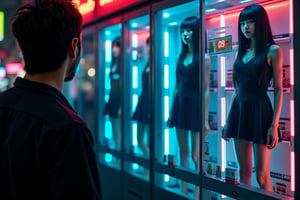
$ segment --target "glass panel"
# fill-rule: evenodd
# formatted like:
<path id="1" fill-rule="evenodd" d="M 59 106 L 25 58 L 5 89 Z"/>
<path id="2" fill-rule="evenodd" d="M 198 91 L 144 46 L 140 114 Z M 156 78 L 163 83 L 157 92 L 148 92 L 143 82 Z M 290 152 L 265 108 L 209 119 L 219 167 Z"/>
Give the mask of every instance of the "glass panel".
<path id="1" fill-rule="evenodd" d="M 120 73 L 121 69 L 121 64 L 120 59 L 121 55 L 121 24 L 117 24 L 112 26 L 107 27 L 99 31 L 99 123 L 99 139 L 101 144 L 109 149 L 113 149 L 119 151 L 121 150 L 121 141 L 122 137 L 121 132 L 121 77 Z M 119 168 L 121 163 L 119 159 L 115 158 L 108 153 L 102 158 L 109 164 L 109 163 L 114 162 Z"/>
<path id="2" fill-rule="evenodd" d="M 149 55 L 150 36 L 149 28 L 150 30 L 149 21 L 149 14 L 144 16 L 129 20 L 126 24 L 126 37 L 125 45 L 126 43 L 125 66 L 125 77 L 126 81 L 124 94 L 126 99 L 125 108 L 125 118 L 126 130 L 124 130 L 125 149 L 131 154 L 135 156 L 141 156 L 149 159 L 150 150 L 149 149 L 149 120 L 150 116 L 149 111 L 149 103 L 150 93 L 149 84 L 150 78 Z M 130 167 L 130 170 L 137 171 L 143 167 Z M 141 174 L 148 174 L 148 169 L 146 169 Z"/>
<path id="3" fill-rule="evenodd" d="M 156 112 L 157 114 L 154 119 L 156 123 L 155 132 L 156 141 L 155 142 L 155 152 L 157 160 L 170 166 L 178 167 L 187 170 L 198 171 L 200 163 L 199 156 L 199 146 L 201 125 L 200 120 L 200 103 L 199 70 L 200 70 L 199 61 L 199 1 L 193 1 L 178 6 L 162 10 L 156 13 L 155 17 L 156 23 L 154 36 L 155 34 L 155 82 L 156 86 L 155 91 Z M 178 188 L 181 193 L 188 194 L 188 183 L 179 181 L 178 184 L 183 183 Z M 170 179 L 160 179 L 162 185 L 169 184 Z"/>
<path id="4" fill-rule="evenodd" d="M 293 160 L 293 130 L 290 126 L 292 119 L 293 96 L 291 92 L 291 65 L 290 61 L 292 48 L 289 21 L 290 9 L 289 1 L 227 1 L 205 0 L 205 22 L 207 34 L 208 49 L 211 59 L 210 89 L 211 93 L 209 115 L 211 133 L 206 140 L 209 147 L 209 158 L 206 164 L 207 175 L 216 176 L 225 180 L 230 183 L 240 182 L 276 192 L 288 196 L 294 196 L 294 176 L 291 164 Z M 272 58 L 271 48 L 266 48 L 270 41 L 265 44 L 261 41 L 252 46 L 250 42 L 248 44 L 243 41 L 258 41 L 264 33 L 260 32 L 255 38 L 250 34 L 255 34 L 261 30 L 268 30 L 263 18 L 258 14 L 261 7 L 252 7 L 245 16 L 242 10 L 254 3 L 258 4 L 266 10 L 275 42 L 282 51 L 283 63 L 277 60 L 280 54 Z M 273 150 L 267 149 L 267 135 L 272 122 L 279 125 L 279 134 L 275 125 L 274 136 L 279 135 L 282 140 Z M 277 77 L 283 77 L 282 84 L 283 101 L 281 111 L 279 108 L 280 117 L 273 121 L 273 110 L 277 111 L 278 100 L 279 95 L 274 90 L 275 83 L 282 80 Z M 231 139 L 227 142 L 221 138 L 224 125 L 226 132 L 226 137 Z M 260 71 L 251 66 L 258 66 L 259 58 L 264 62 L 260 66 Z M 239 22 L 239 16 L 242 11 L 245 21 Z M 257 53 L 260 46 L 266 50 L 262 53 Z M 222 173 L 216 173 L 218 167 Z M 239 39 L 238 32 L 243 42 Z M 265 173 L 267 178 L 262 178 Z M 251 25 L 256 27 L 251 29 Z M 261 76 L 263 72 L 266 76 Z M 233 177 L 228 176 L 233 173 Z M 271 81 L 268 79 L 272 76 Z"/>
<path id="5" fill-rule="evenodd" d="M 82 36 L 82 56 L 79 65 L 76 71 L 75 78 L 71 81 L 65 83 L 64 88 L 64 93 L 74 108 L 78 113 L 85 121 L 94 135 L 96 129 L 94 108 L 95 110 L 95 77 L 96 73 L 95 64 L 95 51 L 94 47 L 95 41 L 93 33 L 90 33 Z"/>

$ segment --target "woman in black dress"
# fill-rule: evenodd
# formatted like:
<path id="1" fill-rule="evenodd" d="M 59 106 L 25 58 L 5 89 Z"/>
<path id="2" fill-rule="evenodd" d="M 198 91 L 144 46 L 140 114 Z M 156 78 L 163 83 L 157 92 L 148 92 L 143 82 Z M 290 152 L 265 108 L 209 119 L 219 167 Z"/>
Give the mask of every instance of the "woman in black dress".
<path id="1" fill-rule="evenodd" d="M 121 128 L 120 113 L 121 115 L 120 98 L 121 93 L 120 76 L 120 37 L 117 37 L 113 40 L 112 45 L 112 60 L 110 72 L 110 79 L 111 89 L 109 95 L 109 99 L 105 106 L 104 113 L 104 114 L 109 115 L 112 127 L 113 136 L 116 148 L 119 150 L 121 149 Z"/>
<path id="2" fill-rule="evenodd" d="M 235 90 L 232 100 L 231 107 L 223 133 L 226 138 L 234 138 L 235 150 L 239 164 L 240 169 L 239 173 L 241 182 L 251 185 L 252 167 L 252 147 L 254 151 L 256 178 L 261 188 L 271 191 L 273 191 L 270 175 L 270 169 L 271 149 L 275 147 L 278 143 L 280 136 L 278 129 L 280 115 L 282 104 L 282 70 L 283 58 L 281 50 L 274 42 L 268 17 L 266 12 L 263 7 L 254 4 L 244 8 L 240 14 L 239 19 L 239 46 L 237 58 L 234 64 L 233 71 L 233 78 Z M 273 112 L 272 105 L 267 94 L 267 89 L 272 77 L 274 81 L 274 108 L 275 112 Z"/>
<path id="3" fill-rule="evenodd" d="M 199 61 L 199 18 L 194 16 L 185 19 L 182 23 L 180 28 L 182 43 L 182 50 L 177 60 L 176 75 L 176 84 L 173 96 L 173 102 L 169 120 L 168 121 L 168 127 L 176 127 L 176 133 L 180 151 L 180 164 L 185 167 L 189 167 L 189 153 L 190 149 L 189 144 L 189 132 L 191 132 L 192 155 L 192 159 L 194 162 L 196 170 L 199 170 L 199 146 L 201 126 L 200 125 L 200 105 L 199 68 L 200 70 Z M 203 139 L 206 137 L 209 131 L 208 117 L 209 101 L 209 88 L 210 66 L 210 60 L 209 56 L 205 55 L 205 79 L 204 83 L 205 95 L 205 133 L 202 134 Z M 187 194 L 187 183 L 182 181 L 181 193 Z M 198 194 L 198 188 L 196 188 L 195 195 L 197 198 Z"/>
<path id="4" fill-rule="evenodd" d="M 143 71 L 142 76 L 142 91 L 139 97 L 138 103 L 136 107 L 136 109 L 131 119 L 137 121 L 137 139 L 139 148 L 141 149 L 144 155 L 149 156 L 149 62 L 148 62 Z M 148 55 L 149 55 L 149 46 L 150 38 L 148 38 L 146 42 L 146 46 Z M 146 143 L 144 139 L 144 138 L 146 134 L 148 134 L 148 139 Z"/>

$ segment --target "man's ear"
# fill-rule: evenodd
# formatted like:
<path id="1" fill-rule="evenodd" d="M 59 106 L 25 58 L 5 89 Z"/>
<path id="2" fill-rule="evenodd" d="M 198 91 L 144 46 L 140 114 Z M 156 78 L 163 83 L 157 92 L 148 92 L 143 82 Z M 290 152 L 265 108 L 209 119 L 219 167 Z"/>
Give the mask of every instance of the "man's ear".
<path id="1" fill-rule="evenodd" d="M 80 42 L 78 38 L 79 37 L 74 37 L 71 42 L 70 44 L 69 51 L 69 53 L 68 51 L 70 57 L 73 58 L 75 58 L 77 54 L 76 51 L 76 49 L 77 49 L 77 51 L 80 49 L 75 48 L 77 47 L 78 42 Z"/>

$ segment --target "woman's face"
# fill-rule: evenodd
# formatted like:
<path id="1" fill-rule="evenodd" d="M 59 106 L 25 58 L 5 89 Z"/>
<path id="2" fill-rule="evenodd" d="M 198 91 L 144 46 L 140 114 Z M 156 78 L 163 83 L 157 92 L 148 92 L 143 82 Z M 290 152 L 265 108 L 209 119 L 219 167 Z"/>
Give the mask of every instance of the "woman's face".
<path id="1" fill-rule="evenodd" d="M 120 53 L 120 47 L 115 44 L 113 44 L 112 48 L 112 52 L 114 57 L 119 57 Z"/>
<path id="2" fill-rule="evenodd" d="M 251 19 L 247 20 L 245 20 L 240 22 L 240 27 L 243 34 L 247 39 L 250 39 L 254 37 L 255 31 L 255 24 L 253 20 Z"/>
<path id="3" fill-rule="evenodd" d="M 185 29 L 181 29 L 181 35 L 183 43 L 187 45 L 192 44 L 193 40 L 193 32 L 191 28 L 183 28 Z"/>

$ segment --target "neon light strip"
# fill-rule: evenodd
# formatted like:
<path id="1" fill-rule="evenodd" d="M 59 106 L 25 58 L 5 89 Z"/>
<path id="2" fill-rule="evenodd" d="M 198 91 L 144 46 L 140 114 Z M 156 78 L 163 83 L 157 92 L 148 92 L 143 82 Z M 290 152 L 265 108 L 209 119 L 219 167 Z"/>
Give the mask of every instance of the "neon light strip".
<path id="1" fill-rule="evenodd" d="M 105 61 L 107 62 L 111 62 L 111 50 L 112 44 L 110 40 L 106 40 L 105 43 Z"/>
<path id="2" fill-rule="evenodd" d="M 295 135 L 295 120 L 294 105 L 294 100 L 290 100 L 290 127 L 291 137 L 294 137 Z"/>
<path id="3" fill-rule="evenodd" d="M 170 177 L 168 175 L 164 175 L 165 181 L 165 182 L 169 182 L 170 181 Z"/>
<path id="4" fill-rule="evenodd" d="M 136 94 L 135 93 L 132 97 L 132 111 L 133 113 L 135 109 L 138 101 L 138 95 Z"/>
<path id="5" fill-rule="evenodd" d="M 290 49 L 290 83 L 293 87 L 294 83 L 294 49 Z"/>
<path id="6" fill-rule="evenodd" d="M 164 88 L 167 89 L 169 88 L 169 65 L 165 64 L 167 65 L 164 65 Z"/>
<path id="7" fill-rule="evenodd" d="M 137 141 L 137 124 L 135 123 L 133 123 L 132 128 L 132 134 L 133 132 L 132 137 L 132 144 L 135 146 L 137 146 L 138 142 Z"/>
<path id="8" fill-rule="evenodd" d="M 226 141 L 223 139 L 221 139 L 221 168 L 222 172 L 225 172 L 226 164 Z M 222 97 L 221 100 L 221 126 L 224 127 L 226 119 L 226 101 L 225 97 Z"/>
<path id="9" fill-rule="evenodd" d="M 105 153 L 105 159 L 106 163 L 108 163 L 112 162 L 112 155 L 108 153 Z"/>
<path id="10" fill-rule="evenodd" d="M 223 13 L 221 13 L 220 18 L 220 26 L 223 27 L 225 26 L 225 17 Z M 225 33 L 221 34 L 221 36 L 225 36 L 223 34 Z"/>
<path id="11" fill-rule="evenodd" d="M 290 13 L 289 18 L 290 30 L 289 30 L 292 35 L 294 32 L 294 23 L 293 19 L 294 15 L 293 10 L 293 0 L 290 0 L 289 3 L 289 15 Z"/>
<path id="12" fill-rule="evenodd" d="M 2 11 L 0 11 L 0 41 L 3 41 L 4 39 L 4 27 L 5 29 L 4 23 L 5 25 L 4 20 L 5 20 L 4 17 L 4 12 Z"/>
<path id="13" fill-rule="evenodd" d="M 290 165 L 291 177 L 291 184 L 290 188 L 291 186 L 291 191 L 293 191 L 294 193 L 295 189 L 295 152 L 291 152 L 291 156 L 290 160 L 291 164 L 290 162 L 291 167 Z"/>
<path id="14" fill-rule="evenodd" d="M 137 34 L 133 34 L 132 37 L 132 47 L 134 48 L 138 47 L 138 35 Z"/>
<path id="15" fill-rule="evenodd" d="M 169 56 L 169 33 L 168 32 L 164 32 L 164 43 L 165 41 L 164 46 L 165 44 L 164 49 L 165 47 L 164 52 L 164 56 L 167 57 Z"/>
<path id="16" fill-rule="evenodd" d="M 165 155 L 169 155 L 169 129 L 165 129 L 164 133 L 164 137 L 165 141 L 164 139 L 165 142 L 164 147 L 165 145 L 164 153 Z"/>
<path id="17" fill-rule="evenodd" d="M 165 96 L 164 99 L 164 111 L 165 113 L 164 114 L 165 118 L 164 119 L 166 123 L 169 117 L 169 96 Z"/>
<path id="18" fill-rule="evenodd" d="M 225 56 L 221 56 L 220 59 L 220 63 L 221 67 L 220 71 L 221 75 L 220 79 L 221 77 L 221 87 L 225 87 L 226 85 L 226 80 L 225 82 L 226 77 L 225 68 Z"/>
<path id="19" fill-rule="evenodd" d="M 137 89 L 138 87 L 138 68 L 135 66 L 133 66 L 132 69 L 132 87 L 133 89 Z"/>

